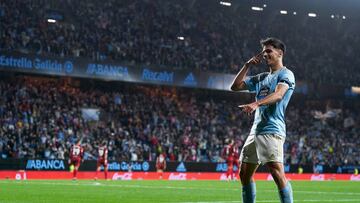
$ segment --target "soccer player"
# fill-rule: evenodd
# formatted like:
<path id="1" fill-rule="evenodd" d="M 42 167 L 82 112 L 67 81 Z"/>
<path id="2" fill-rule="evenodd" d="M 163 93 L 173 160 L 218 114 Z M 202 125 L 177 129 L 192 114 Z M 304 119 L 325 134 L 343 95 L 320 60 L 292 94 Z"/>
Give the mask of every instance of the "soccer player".
<path id="1" fill-rule="evenodd" d="M 77 172 L 80 166 L 80 164 L 82 160 L 84 151 L 83 147 L 81 147 L 81 141 L 79 141 L 79 142 L 71 147 L 70 152 L 70 156 L 69 163 L 70 167 L 72 165 L 74 166 L 73 175 L 73 180 L 76 180 L 77 178 Z"/>
<path id="2" fill-rule="evenodd" d="M 157 172 L 159 175 L 159 179 L 162 179 L 163 177 L 163 173 L 166 169 L 166 163 L 165 156 L 162 154 L 161 154 L 157 157 L 156 162 L 156 168 Z"/>
<path id="3" fill-rule="evenodd" d="M 238 143 L 235 143 L 233 146 L 233 167 L 235 167 L 236 165 L 237 169 L 237 170 L 235 174 L 235 178 L 234 176 L 233 179 L 236 180 L 238 175 L 239 175 L 240 169 L 240 164 L 241 166 L 239 159 L 240 155 L 239 151 L 239 147 Z"/>
<path id="4" fill-rule="evenodd" d="M 226 139 L 225 142 L 227 144 L 224 149 L 223 152 L 223 156 L 226 161 L 227 165 L 227 170 L 226 174 L 227 180 L 232 180 L 233 178 L 233 170 L 234 154 L 234 140 L 230 139 Z"/>
<path id="5" fill-rule="evenodd" d="M 285 116 L 285 110 L 293 93 L 295 86 L 295 78 L 293 73 L 283 65 L 283 59 L 285 52 L 285 46 L 283 42 L 275 38 L 268 38 L 264 40 L 261 40 L 262 52 L 253 57 L 244 64 L 242 68 L 233 81 L 231 88 L 232 91 L 248 90 L 256 93 L 256 101 L 249 104 L 239 106 L 245 113 L 249 115 L 255 112 L 255 116 L 253 125 L 240 154 L 241 167 L 240 176 L 242 187 L 243 203 L 251 203 L 255 202 L 256 190 L 253 176 L 260 163 L 266 165 L 270 172 L 278 188 L 280 198 L 282 203 L 293 203 L 292 189 L 290 183 L 285 176 L 283 164 L 283 145 L 286 137 Z M 269 68 L 269 72 L 265 72 L 251 77 L 246 77 L 248 72 L 251 67 L 260 63 L 263 58 Z"/>
<path id="6" fill-rule="evenodd" d="M 98 152 L 97 167 L 96 171 L 95 180 L 99 179 L 98 178 L 98 173 L 100 170 L 101 166 L 105 166 L 104 167 L 105 180 L 107 180 L 108 170 L 108 151 L 106 141 L 104 141 L 100 147 L 99 145 Z"/>

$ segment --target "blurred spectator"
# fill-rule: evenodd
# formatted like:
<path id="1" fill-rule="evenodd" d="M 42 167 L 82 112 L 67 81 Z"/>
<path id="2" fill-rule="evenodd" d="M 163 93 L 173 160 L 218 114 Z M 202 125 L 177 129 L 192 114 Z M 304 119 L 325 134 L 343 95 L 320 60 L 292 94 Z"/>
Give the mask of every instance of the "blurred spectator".
<path id="1" fill-rule="evenodd" d="M 246 138 L 253 118 L 244 115 L 236 107 L 239 103 L 244 103 L 245 95 L 239 100 L 226 93 L 192 89 L 190 93 L 188 89 L 118 84 L 115 89 L 114 84 L 82 80 L 77 88 L 62 80 L 27 77 L 19 77 L 12 79 L 0 79 L 0 154 L 2 159 L 13 158 L 30 158 L 63 159 L 68 156 L 70 146 L 82 137 L 85 150 L 84 159 L 96 159 L 96 147 L 102 140 L 107 140 L 109 144 L 108 149 L 109 160 L 154 161 L 159 154 L 164 153 L 168 160 L 175 161 L 213 162 L 222 161 L 221 152 L 226 138 L 232 138 L 241 146 Z M 288 124 L 287 141 L 285 145 L 285 162 L 295 164 L 360 164 L 359 115 L 359 103 L 343 101 L 300 101 L 295 100 L 289 107 L 287 114 Z M 81 108 L 88 107 L 99 109 L 101 113 L 99 121 L 87 121 L 82 118 Z M 123 99 L 120 105 L 114 100 L 114 96 L 119 96 Z"/>
<path id="2" fill-rule="evenodd" d="M 61 1 L 27 0 L 18 1 L 10 0 L 5 0 L 0 3 L 0 51 L 6 51 L 60 56 L 85 57 L 97 60 L 115 60 L 124 63 L 150 65 L 170 68 L 209 71 L 228 73 L 237 73 L 244 62 L 250 58 L 260 50 L 259 41 L 263 37 L 274 36 L 283 40 L 288 48 L 285 59 L 286 65 L 293 70 L 298 80 L 314 83 L 326 83 L 340 85 L 358 85 L 360 76 L 358 69 L 360 58 L 355 54 L 359 52 L 360 42 L 359 27 L 356 20 L 348 20 L 324 18 L 310 19 L 305 20 L 299 16 L 285 16 L 278 14 L 271 14 L 257 15 L 250 10 L 239 12 L 236 7 L 225 9 L 219 5 L 217 1 L 211 2 L 204 0 L 195 1 L 185 0 L 177 2 L 169 1 L 130 0 L 84 1 L 69 0 Z M 48 23 L 46 17 L 50 9 L 58 10 L 59 16 L 64 16 L 64 20 L 54 23 Z M 262 67 L 252 69 L 253 73 L 259 71 Z M 122 101 L 115 97 L 117 104 Z"/>

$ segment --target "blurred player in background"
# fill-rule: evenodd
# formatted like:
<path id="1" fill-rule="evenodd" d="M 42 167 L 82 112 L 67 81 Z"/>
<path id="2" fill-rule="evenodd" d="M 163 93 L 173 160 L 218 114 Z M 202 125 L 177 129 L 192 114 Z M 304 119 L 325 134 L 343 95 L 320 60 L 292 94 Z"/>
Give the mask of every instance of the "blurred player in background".
<path id="1" fill-rule="evenodd" d="M 70 155 L 69 164 L 72 169 L 73 166 L 73 180 L 76 180 L 77 178 L 77 173 L 81 162 L 83 157 L 84 151 L 83 147 L 81 145 L 81 141 L 78 141 L 77 144 L 73 145 L 70 150 Z"/>
<path id="2" fill-rule="evenodd" d="M 226 176 L 227 180 L 232 180 L 234 177 L 233 171 L 234 157 L 234 140 L 232 139 L 226 139 L 225 141 L 226 145 L 223 151 L 223 157 L 226 161 L 227 165 L 227 169 Z"/>
<path id="3" fill-rule="evenodd" d="M 163 173 L 166 169 L 166 160 L 164 154 L 161 153 L 157 158 L 156 161 L 156 169 L 159 176 L 159 179 L 162 179 L 163 177 Z"/>
<path id="4" fill-rule="evenodd" d="M 239 175 L 240 171 L 241 164 L 239 160 L 240 156 L 239 147 L 239 143 L 235 143 L 233 146 L 233 167 L 236 167 L 237 169 L 233 178 L 233 180 L 236 180 L 238 175 Z"/>
<path id="5" fill-rule="evenodd" d="M 254 122 L 249 135 L 242 149 L 240 156 L 241 165 L 240 176 L 243 187 L 242 192 L 244 203 L 255 203 L 256 189 L 253 176 L 259 165 L 263 164 L 267 166 L 278 188 L 281 203 L 293 203 L 292 188 L 290 182 L 286 179 L 283 164 L 283 145 L 285 141 L 286 134 L 285 115 L 285 110 L 293 93 L 295 86 L 295 78 L 293 73 L 283 65 L 283 57 L 285 53 L 285 46 L 283 42 L 275 38 L 268 38 L 261 41 L 262 51 L 245 63 L 240 71 L 235 78 L 231 87 L 232 91 L 248 90 L 256 93 L 256 101 L 249 104 L 239 106 L 246 114 L 250 115 L 255 112 Z M 250 77 L 246 77 L 250 67 L 259 64 L 262 59 L 266 62 L 270 72 L 266 72 Z"/>
<path id="6" fill-rule="evenodd" d="M 98 173 L 100 170 L 102 165 L 104 168 L 105 180 L 107 180 L 108 174 L 108 154 L 107 143 L 105 140 L 98 148 L 98 152 L 97 167 L 96 171 L 95 180 L 99 179 L 98 178 Z"/>

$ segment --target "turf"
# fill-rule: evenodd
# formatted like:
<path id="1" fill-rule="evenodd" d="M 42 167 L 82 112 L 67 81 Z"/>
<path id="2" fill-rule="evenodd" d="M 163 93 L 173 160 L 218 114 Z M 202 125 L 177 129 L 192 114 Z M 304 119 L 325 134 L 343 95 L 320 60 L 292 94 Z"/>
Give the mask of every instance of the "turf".
<path id="1" fill-rule="evenodd" d="M 162 202 L 175 203 L 241 203 L 241 191 L 239 182 L 213 181 L 108 181 L 79 181 L 65 180 L 61 181 L 47 180 L 28 180 L 24 181 L 6 180 L 0 180 L 0 203 L 53 203 L 62 202 L 66 203 L 75 202 L 83 203 L 102 202 L 127 203 L 125 202 L 140 203 Z M 299 181 L 293 181 L 292 184 L 294 192 L 294 202 L 353 202 L 360 203 L 360 182 L 325 181 L 321 182 Z M 257 202 L 279 202 L 277 190 L 273 182 L 269 181 L 257 181 Z"/>

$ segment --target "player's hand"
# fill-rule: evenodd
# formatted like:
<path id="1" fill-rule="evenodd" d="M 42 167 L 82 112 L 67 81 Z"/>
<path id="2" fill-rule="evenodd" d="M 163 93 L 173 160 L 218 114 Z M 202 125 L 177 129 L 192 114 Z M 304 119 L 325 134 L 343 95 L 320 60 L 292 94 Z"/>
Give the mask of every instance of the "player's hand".
<path id="1" fill-rule="evenodd" d="M 264 52 L 263 50 L 262 52 L 261 52 L 255 56 L 251 58 L 251 59 L 246 62 L 246 65 L 250 66 L 251 65 L 256 65 L 260 63 L 262 58 L 262 56 Z"/>
<path id="2" fill-rule="evenodd" d="M 253 103 L 242 105 L 237 106 L 242 109 L 242 111 L 246 113 L 247 115 L 251 115 L 259 106 L 260 105 L 256 102 L 253 102 Z"/>

